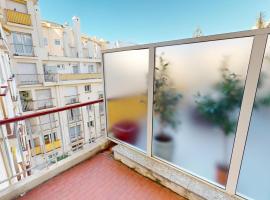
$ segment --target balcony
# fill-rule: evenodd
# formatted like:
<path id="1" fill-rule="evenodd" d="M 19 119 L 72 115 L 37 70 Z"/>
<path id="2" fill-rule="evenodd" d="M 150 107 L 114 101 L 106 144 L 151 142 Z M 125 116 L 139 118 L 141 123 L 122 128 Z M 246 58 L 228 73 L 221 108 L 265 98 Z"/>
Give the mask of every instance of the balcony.
<path id="1" fill-rule="evenodd" d="M 43 78 L 44 78 L 42 74 L 16 74 L 16 81 L 17 85 L 21 86 L 26 85 L 33 85 L 42 84 L 43 82 Z"/>
<path id="2" fill-rule="evenodd" d="M 73 95 L 65 96 L 64 98 L 66 106 L 67 105 L 79 103 L 79 94 L 75 94 L 77 95 Z"/>
<path id="3" fill-rule="evenodd" d="M 77 80 L 81 80 L 96 79 L 102 79 L 102 74 L 98 73 L 79 73 L 77 74 L 59 74 L 59 77 L 60 81 L 64 81 Z"/>
<path id="4" fill-rule="evenodd" d="M 84 135 L 84 137 L 79 136 L 76 141 L 66 140 L 69 136 L 69 133 L 64 131 L 69 127 L 69 123 L 63 120 L 64 116 L 68 114 L 67 112 L 73 109 L 78 109 L 82 110 L 85 116 L 82 119 L 81 123 L 86 125 L 88 121 L 86 113 L 88 111 L 86 107 L 91 105 L 99 107 L 99 105 L 104 100 L 96 100 L 98 101 L 87 102 L 80 104 L 58 108 L 44 112 L 39 111 L 35 113 L 7 119 L 0 121 L 0 144 L 3 149 L 1 147 L 1 157 L 4 161 L 0 167 L 2 172 L 5 172 L 1 178 L 0 185 L 0 197 L 2 198 L 1 194 L 9 189 L 13 184 L 28 184 L 29 180 L 32 184 L 32 180 L 44 173 L 51 173 L 54 167 L 59 172 L 67 167 L 69 168 L 76 164 L 77 164 L 89 157 L 94 153 L 106 148 L 108 143 L 105 139 L 102 131 L 97 128 L 94 134 L 83 128 L 79 135 Z M 14 137 L 6 137 L 7 133 L 6 128 L 8 124 L 11 127 Z M 44 119 L 51 118 L 52 114 L 57 119 L 44 124 Z M 38 125 L 29 123 L 37 120 L 43 123 Z M 37 180 L 38 182 L 45 178 L 49 178 L 48 174 L 43 177 L 39 177 Z M 37 131 L 37 126 L 39 126 L 42 131 Z M 46 134 L 46 140 L 41 139 L 44 137 Z M 89 138 L 94 138 L 94 140 L 89 141 Z M 14 193 L 10 193 L 9 195 L 14 195 Z M 17 193 L 14 197 L 18 195 Z"/>
<path id="5" fill-rule="evenodd" d="M 31 15 L 29 14 L 23 13 L 16 11 L 7 9 L 6 12 L 7 22 L 23 25 L 30 26 L 32 25 L 31 19 Z"/>
<path id="6" fill-rule="evenodd" d="M 106 102 L 106 122 L 107 139 L 118 144 L 112 148 L 116 160 L 120 161 L 132 169 L 183 196 L 189 199 L 216 199 L 220 200 L 235 199 L 256 199 L 265 200 L 269 199 L 269 146 L 270 137 L 268 133 L 269 128 L 270 108 L 269 82 L 270 28 L 240 32 L 143 45 L 118 49 L 110 49 L 103 52 Z M 38 188 L 26 194 L 25 198 L 33 198 L 53 189 L 51 198 L 66 198 L 64 196 L 83 199 L 85 194 L 96 194 L 98 199 L 108 198 L 115 194 L 119 195 L 115 199 L 129 199 L 133 197 L 132 189 L 127 187 L 134 180 L 125 174 L 121 180 L 121 169 L 117 176 L 113 176 L 109 173 L 115 169 L 113 165 L 109 165 L 110 170 L 101 172 L 105 177 L 88 176 L 84 181 L 84 174 L 79 176 L 77 171 L 73 173 L 68 170 L 69 177 L 58 176 L 49 183 L 40 186 L 45 190 Z M 105 195 L 103 188 L 99 188 L 100 192 L 95 193 L 95 187 L 89 189 L 89 180 L 102 179 L 103 186 L 111 188 Z M 65 146 L 72 155 L 78 155 L 86 150 L 84 144 L 74 152 L 72 148 L 72 140 Z M 91 140 L 92 135 L 96 138 L 89 127 L 90 136 L 81 140 L 96 144 L 99 140 Z M 47 166 L 53 165 L 57 156 L 52 153 L 48 159 Z M 89 105 L 90 103 L 68 105 L 69 110 Z M 120 186 L 119 179 L 126 186 L 123 190 L 117 188 L 112 191 L 113 185 Z M 84 163 L 77 168 L 91 170 L 91 167 Z M 164 196 L 154 196 L 153 199 L 166 199 L 171 198 Z M 83 115 L 85 110 L 81 113 L 83 121 L 92 117 Z M 144 191 L 141 183 L 137 185 L 133 185 L 133 189 L 137 187 Z M 97 168 L 102 169 L 106 162 L 99 160 L 101 164 Z M 149 199 L 158 192 L 151 194 L 146 192 L 149 196 L 141 199 Z M 58 162 L 59 166 L 72 157 L 68 156 L 63 162 Z M 59 181 L 59 187 L 55 189 L 53 184 Z M 78 128 L 87 136 L 86 126 L 85 130 Z M 78 191 L 72 189 L 78 183 Z M 3 125 L 11 122 L 5 119 Z M 64 181 L 69 181 L 68 185 L 64 185 Z M 109 152 L 109 159 L 114 162 Z M 60 191 L 58 197 L 55 190 Z M 66 117 L 67 113 L 58 118 Z M 120 162 L 117 166 L 124 166 Z M 100 154 L 89 162 L 100 156 Z"/>
<path id="7" fill-rule="evenodd" d="M 60 74 L 59 72 L 58 74 L 56 73 L 54 74 L 52 73 L 48 74 L 44 74 L 44 78 L 45 82 L 57 82 L 66 81 L 83 80 L 100 79 L 102 79 L 102 74 L 100 73 L 81 73 L 77 74 L 65 73 Z"/>
<path id="8" fill-rule="evenodd" d="M 26 45 L 28 44 L 10 44 L 11 48 L 11 50 L 14 56 L 22 56 L 31 57 L 35 56 L 34 50 L 34 46 L 32 44 Z"/>
<path id="9" fill-rule="evenodd" d="M 21 99 L 22 108 L 23 112 L 32 111 L 36 111 L 44 109 L 52 108 L 56 106 L 56 100 L 53 98 L 47 98 L 49 99 L 33 100 L 30 99 L 28 100 Z"/>
<path id="10" fill-rule="evenodd" d="M 57 141 L 53 141 L 47 144 L 45 144 L 45 148 L 44 151 L 43 151 L 41 146 L 37 146 L 31 149 L 31 151 L 32 155 L 36 155 L 43 154 L 46 152 L 47 153 L 57 149 L 61 148 L 61 140 L 55 140 Z"/>

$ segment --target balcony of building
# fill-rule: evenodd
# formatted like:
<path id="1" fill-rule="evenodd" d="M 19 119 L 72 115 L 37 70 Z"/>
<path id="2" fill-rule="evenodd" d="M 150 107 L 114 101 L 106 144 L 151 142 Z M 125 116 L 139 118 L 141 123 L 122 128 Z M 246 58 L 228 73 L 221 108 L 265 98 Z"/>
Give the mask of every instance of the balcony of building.
<path id="1" fill-rule="evenodd" d="M 64 82 L 70 81 L 83 80 L 101 79 L 102 79 L 102 74 L 100 73 L 76 73 L 78 74 L 70 73 L 47 73 L 49 74 L 44 74 L 44 78 L 45 82 L 51 83 Z"/>
<path id="2" fill-rule="evenodd" d="M 72 95 L 64 96 L 65 105 L 75 104 L 80 102 L 79 95 L 80 94 L 76 94 Z"/>
<path id="3" fill-rule="evenodd" d="M 37 155 L 44 154 L 46 152 L 50 152 L 56 149 L 62 148 L 61 147 L 61 140 L 57 139 L 59 140 L 52 141 L 47 143 L 45 143 L 45 147 L 44 150 L 43 150 L 41 145 L 37 146 L 34 146 L 32 149 L 31 147 L 31 151 L 32 155 Z"/>
<path id="4" fill-rule="evenodd" d="M 46 109 L 52 108 L 56 106 L 56 100 L 54 98 L 38 99 L 40 100 L 27 99 L 21 98 L 22 111 L 25 112 L 32 111 L 36 111 Z"/>
<path id="5" fill-rule="evenodd" d="M 16 81 L 17 85 L 22 86 L 33 85 L 42 84 L 44 80 L 44 75 L 42 74 L 16 74 L 15 77 L 16 77 Z"/>
<path id="6" fill-rule="evenodd" d="M 111 163 L 115 163 L 114 158 L 140 173 L 188 199 L 204 199 L 235 200 L 252 199 L 269 200 L 269 194 L 269 144 L 270 138 L 268 133 L 270 112 L 269 81 L 270 29 L 266 29 L 247 31 L 173 41 L 127 47 L 118 49 L 111 49 L 103 52 L 106 116 L 106 139 L 118 144 L 112 148 L 114 157 L 109 156 Z M 130 184 L 134 184 L 133 179 L 128 176 L 121 180 L 124 165 L 117 163 L 122 169 L 116 169 L 120 173 L 115 177 L 107 171 L 100 171 L 106 177 L 100 178 L 95 171 L 86 177 L 70 170 L 66 172 L 71 177 L 59 176 L 26 194 L 23 198 L 33 198 L 43 194 L 45 199 L 47 194 L 52 198 L 86 198 L 80 195 L 89 194 L 95 199 L 106 199 L 108 195 L 116 199 L 153 199 L 161 198 L 154 189 L 152 194 L 146 191 L 142 195 L 148 194 L 148 198 L 132 195 L 135 187 L 129 188 Z M 57 111 L 70 110 L 63 115 L 59 115 L 59 119 L 70 118 L 73 122 L 63 125 L 69 140 L 62 143 L 62 147 L 72 154 L 63 160 L 59 161 L 57 166 L 66 169 L 63 165 L 71 159 L 90 151 L 84 144 L 92 147 L 104 139 L 103 135 L 97 138 L 90 123 L 85 124 L 86 120 L 91 123 L 91 117 L 85 113 L 93 103 L 88 102 L 70 105 Z M 45 167 L 50 167 L 52 174 L 58 156 L 63 156 L 66 150 L 61 153 L 48 153 L 48 157 Z M 88 180 L 100 180 L 109 191 L 101 196 L 97 196 L 106 191 L 101 187 L 96 194 Z M 72 144 L 74 138 L 83 139 L 83 143 L 73 149 Z M 111 186 L 111 182 L 118 187 L 122 183 L 127 187 L 123 190 Z M 78 168 L 92 170 L 90 166 L 82 163 Z M 81 184 L 78 190 L 69 189 L 75 186 L 76 180 Z M 102 169 L 106 162 L 99 160 L 100 164 L 96 170 Z M 33 182 L 29 181 L 23 185 L 29 189 Z M 14 121 L 10 120 L 3 120 L 1 126 Z M 144 192 L 143 185 L 141 181 L 138 187 Z M 110 172 L 117 168 L 110 164 Z M 86 162 L 90 162 L 101 156 L 99 155 Z M 54 188 L 56 181 L 61 187 Z M 68 93 L 76 90 L 69 87 Z M 19 194 L 26 190 L 22 190 L 14 194 Z M 175 197 L 162 197 L 166 199 Z M 59 191 L 56 195 L 53 191 Z M 67 185 L 63 184 L 65 180 Z"/>
<path id="7" fill-rule="evenodd" d="M 31 44 L 16 44 L 12 43 L 14 44 L 10 44 L 10 49 L 13 55 L 13 56 L 17 56 L 32 57 L 36 56 L 34 51 L 35 47 Z"/>
<path id="8" fill-rule="evenodd" d="M 31 20 L 31 16 L 30 14 L 17 11 L 16 10 L 6 9 L 6 18 L 7 22 L 12 23 L 28 26 L 31 26 L 32 24 Z"/>

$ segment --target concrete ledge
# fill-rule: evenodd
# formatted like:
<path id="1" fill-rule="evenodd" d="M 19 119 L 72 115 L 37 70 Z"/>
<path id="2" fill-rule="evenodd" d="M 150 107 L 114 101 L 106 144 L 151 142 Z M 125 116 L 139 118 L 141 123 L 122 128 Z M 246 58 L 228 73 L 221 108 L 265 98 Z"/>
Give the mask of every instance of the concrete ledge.
<path id="1" fill-rule="evenodd" d="M 114 156 L 115 159 L 120 161 L 125 164 L 129 167 L 135 170 L 139 173 L 161 184 L 182 196 L 188 199 L 193 200 L 200 200 L 204 199 L 217 200 L 238 200 L 242 198 L 230 195 L 210 184 L 208 184 L 203 181 L 193 177 L 190 175 L 185 173 L 178 170 L 173 167 L 166 164 L 150 158 L 145 155 L 120 144 L 113 148 Z"/>
<path id="2" fill-rule="evenodd" d="M 101 138 L 87 147 L 82 150 L 79 151 L 75 154 L 63 160 L 62 160 L 46 169 L 42 170 L 40 173 L 34 174 L 31 176 L 25 179 L 10 186 L 6 189 L 0 192 L 0 199 L 3 200 L 8 200 L 13 199 L 26 192 L 36 187 L 46 181 L 76 165 L 93 156 L 99 152 L 105 149 L 106 149 L 109 144 L 108 140 L 104 138 Z"/>

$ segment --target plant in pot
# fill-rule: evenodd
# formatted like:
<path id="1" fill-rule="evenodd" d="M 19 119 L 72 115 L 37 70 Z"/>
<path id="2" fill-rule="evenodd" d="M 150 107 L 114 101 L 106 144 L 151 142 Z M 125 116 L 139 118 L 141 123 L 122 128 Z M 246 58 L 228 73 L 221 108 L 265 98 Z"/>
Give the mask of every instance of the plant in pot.
<path id="1" fill-rule="evenodd" d="M 202 117 L 207 120 L 212 124 L 220 128 L 222 131 L 224 137 L 223 150 L 223 160 L 217 163 L 216 170 L 216 178 L 218 183 L 225 185 L 227 181 L 228 174 L 229 168 L 229 159 L 228 144 L 229 146 L 228 140 L 231 135 L 235 134 L 235 131 L 237 123 L 237 115 L 234 113 L 241 107 L 242 96 L 244 89 L 243 83 L 238 75 L 229 71 L 227 67 L 227 63 L 223 63 L 221 70 L 222 80 L 214 85 L 213 95 L 201 95 L 199 92 L 196 97 L 196 106 L 197 110 Z"/>
<path id="2" fill-rule="evenodd" d="M 176 107 L 182 97 L 182 95 L 176 92 L 174 88 L 172 88 L 172 83 L 169 79 L 168 74 L 169 61 L 168 63 L 164 58 L 163 59 L 163 54 L 158 57 L 159 65 L 155 69 L 154 92 L 154 101 L 153 103 L 155 115 L 157 116 L 159 125 L 157 133 L 154 137 L 153 144 L 153 149 L 154 155 L 169 161 L 172 159 L 174 145 L 172 136 L 166 132 L 165 128 L 171 128 L 176 129 L 180 122 L 176 117 L 177 111 Z"/>

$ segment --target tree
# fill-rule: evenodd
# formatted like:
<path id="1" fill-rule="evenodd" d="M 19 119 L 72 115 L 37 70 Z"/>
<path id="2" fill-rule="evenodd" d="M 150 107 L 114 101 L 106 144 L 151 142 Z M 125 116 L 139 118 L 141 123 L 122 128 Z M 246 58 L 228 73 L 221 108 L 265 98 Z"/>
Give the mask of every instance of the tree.
<path id="1" fill-rule="evenodd" d="M 266 28 L 267 26 L 267 24 L 265 18 L 265 14 L 262 12 L 260 12 L 258 18 L 257 18 L 255 27 L 258 29 Z"/>
<path id="2" fill-rule="evenodd" d="M 166 126 L 171 126 L 172 128 L 176 128 L 179 122 L 176 117 L 176 110 L 175 108 L 182 97 L 182 95 L 178 93 L 172 88 L 172 84 L 169 80 L 168 71 L 169 62 L 168 62 L 164 59 L 162 55 L 158 57 L 159 63 L 158 67 L 155 67 L 156 73 L 155 72 L 154 91 L 154 111 L 159 115 L 160 121 L 160 125 L 161 129 L 159 134 L 165 134 L 162 129 Z"/>
<path id="3" fill-rule="evenodd" d="M 193 34 L 193 38 L 195 38 L 203 36 L 203 33 L 201 28 L 199 27 L 197 27 L 194 32 Z"/>

